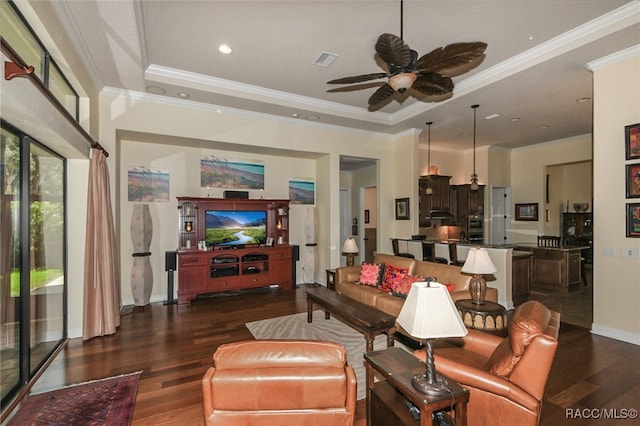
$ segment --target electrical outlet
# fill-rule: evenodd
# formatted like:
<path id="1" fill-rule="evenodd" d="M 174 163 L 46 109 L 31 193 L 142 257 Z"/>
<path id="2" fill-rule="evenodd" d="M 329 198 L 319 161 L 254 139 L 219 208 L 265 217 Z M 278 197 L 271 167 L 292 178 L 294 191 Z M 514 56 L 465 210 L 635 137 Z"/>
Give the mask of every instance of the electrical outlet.
<path id="1" fill-rule="evenodd" d="M 615 256 L 615 248 L 613 247 L 605 247 L 603 250 L 603 255 L 606 256 Z"/>
<path id="2" fill-rule="evenodd" d="M 640 258 L 640 249 L 623 248 L 622 251 L 622 255 L 623 257 L 632 258 Z"/>

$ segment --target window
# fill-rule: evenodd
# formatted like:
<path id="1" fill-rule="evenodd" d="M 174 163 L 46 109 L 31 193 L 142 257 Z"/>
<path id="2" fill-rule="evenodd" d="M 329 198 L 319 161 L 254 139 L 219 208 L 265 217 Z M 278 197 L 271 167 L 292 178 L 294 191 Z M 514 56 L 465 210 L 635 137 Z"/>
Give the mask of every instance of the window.
<path id="1" fill-rule="evenodd" d="M 16 53 L 29 65 L 33 66 L 36 74 L 39 78 L 77 122 L 79 118 L 79 97 L 45 48 L 12 2 L 0 0 L 0 23 L 1 35 Z"/>

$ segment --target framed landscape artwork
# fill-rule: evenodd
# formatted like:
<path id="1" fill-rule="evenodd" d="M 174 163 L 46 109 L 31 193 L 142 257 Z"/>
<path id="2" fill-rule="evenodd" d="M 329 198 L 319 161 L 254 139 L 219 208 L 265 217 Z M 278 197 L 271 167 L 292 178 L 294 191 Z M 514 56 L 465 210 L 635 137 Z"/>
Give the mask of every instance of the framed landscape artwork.
<path id="1" fill-rule="evenodd" d="M 525 203 L 521 204 L 515 204 L 515 220 L 522 221 L 538 221 L 538 203 Z"/>
<path id="2" fill-rule="evenodd" d="M 626 203 L 627 208 L 626 215 L 626 236 L 629 237 L 640 238 L 640 203 Z"/>
<path id="3" fill-rule="evenodd" d="M 640 123 L 631 125 L 625 126 L 625 146 L 626 160 L 631 160 L 640 159 Z"/>
<path id="4" fill-rule="evenodd" d="M 128 201 L 137 202 L 169 202 L 169 170 L 151 169 L 141 166 L 130 166 L 128 170 Z"/>
<path id="5" fill-rule="evenodd" d="M 247 189 L 264 189 L 264 165 L 262 161 L 238 160 L 231 160 L 219 158 L 211 155 L 204 155 L 200 161 L 200 171 L 201 187 Z"/>
<path id="6" fill-rule="evenodd" d="M 640 162 L 635 164 L 626 164 L 626 198 L 640 198 Z"/>

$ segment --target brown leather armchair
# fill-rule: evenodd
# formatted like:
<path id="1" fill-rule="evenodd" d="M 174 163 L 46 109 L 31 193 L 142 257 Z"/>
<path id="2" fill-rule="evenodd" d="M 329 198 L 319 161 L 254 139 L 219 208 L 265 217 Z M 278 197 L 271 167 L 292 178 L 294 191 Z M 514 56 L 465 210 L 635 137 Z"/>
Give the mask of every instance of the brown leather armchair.
<path id="1" fill-rule="evenodd" d="M 468 335 L 462 338 L 462 347 L 435 348 L 435 365 L 438 372 L 461 384 L 471 392 L 468 407 L 468 426 L 494 425 L 498 426 L 527 425 L 538 425 L 544 391 L 556 350 L 560 321 L 560 314 L 550 310 L 537 301 L 529 301 L 519 306 L 514 312 L 509 325 L 509 337 L 505 338 L 470 329 Z M 425 356 L 424 351 L 416 351 L 415 355 L 424 360 Z"/>
<path id="2" fill-rule="evenodd" d="M 353 367 L 347 365 L 346 350 L 342 345 L 333 342 L 319 341 L 272 340 L 256 340 L 221 345 L 213 355 L 214 367 L 209 368 L 202 380 L 204 403 L 204 414 L 207 425 L 257 425 L 261 426 L 291 424 L 326 426 L 353 425 L 355 421 L 356 387 L 357 383 Z"/>

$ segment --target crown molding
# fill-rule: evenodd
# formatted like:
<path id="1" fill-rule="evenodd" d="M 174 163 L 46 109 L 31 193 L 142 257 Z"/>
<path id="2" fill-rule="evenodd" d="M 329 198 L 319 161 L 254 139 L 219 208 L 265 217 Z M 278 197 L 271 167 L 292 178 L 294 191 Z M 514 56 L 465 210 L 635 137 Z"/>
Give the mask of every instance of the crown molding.
<path id="1" fill-rule="evenodd" d="M 203 111 L 242 116 L 257 119 L 283 122 L 292 125 L 329 129 L 357 134 L 374 136 L 388 140 L 394 140 L 400 135 L 413 129 L 406 130 L 396 135 L 394 134 L 383 133 L 325 123 L 269 114 L 217 105 L 185 99 L 174 98 L 172 97 L 122 89 L 106 86 L 99 94 L 115 97 L 120 97 L 136 101 L 144 101 L 153 103 L 193 109 Z"/>
<path id="2" fill-rule="evenodd" d="M 596 71 L 622 61 L 636 57 L 640 57 L 640 45 L 636 45 L 596 60 L 589 62 L 586 67 L 590 71 Z"/>

